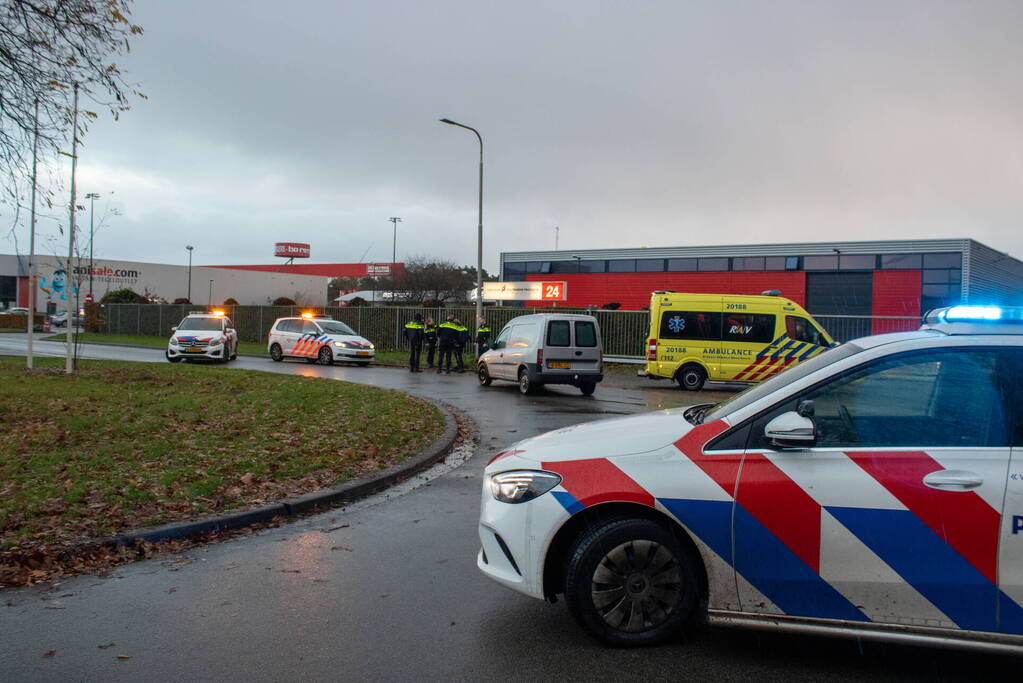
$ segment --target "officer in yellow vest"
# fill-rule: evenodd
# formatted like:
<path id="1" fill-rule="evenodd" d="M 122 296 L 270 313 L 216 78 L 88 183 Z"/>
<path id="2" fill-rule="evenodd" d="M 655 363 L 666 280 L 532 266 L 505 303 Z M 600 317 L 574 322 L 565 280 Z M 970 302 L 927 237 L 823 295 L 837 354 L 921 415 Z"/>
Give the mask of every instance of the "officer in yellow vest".
<path id="1" fill-rule="evenodd" d="M 481 316 L 477 318 L 477 329 L 475 341 L 476 345 L 476 360 L 486 351 L 490 348 L 490 341 L 491 331 L 486 322 L 485 318 Z"/>
<path id="2" fill-rule="evenodd" d="M 410 354 L 409 358 L 410 372 L 416 373 L 421 371 L 420 366 L 420 357 L 425 327 L 424 327 L 421 314 L 416 313 L 413 320 L 405 324 L 405 335 L 410 345 Z"/>
<path id="3" fill-rule="evenodd" d="M 434 368 L 435 354 L 437 345 L 438 337 L 437 327 L 432 317 L 427 317 L 425 321 L 424 336 L 424 340 L 426 348 L 427 360 L 427 365 L 428 369 Z"/>
<path id="4" fill-rule="evenodd" d="M 449 375 L 451 371 L 452 353 L 455 348 L 455 344 L 458 334 L 458 327 L 454 322 L 453 316 L 449 315 L 446 321 L 438 326 L 438 343 L 439 353 L 437 365 L 437 373 L 439 374 L 446 371 Z"/>
<path id="5" fill-rule="evenodd" d="M 456 317 L 453 321 L 455 328 L 456 334 L 455 334 L 454 351 L 456 363 L 456 371 L 460 373 L 465 373 L 465 366 L 463 354 L 469 338 L 468 328 L 463 325 Z"/>

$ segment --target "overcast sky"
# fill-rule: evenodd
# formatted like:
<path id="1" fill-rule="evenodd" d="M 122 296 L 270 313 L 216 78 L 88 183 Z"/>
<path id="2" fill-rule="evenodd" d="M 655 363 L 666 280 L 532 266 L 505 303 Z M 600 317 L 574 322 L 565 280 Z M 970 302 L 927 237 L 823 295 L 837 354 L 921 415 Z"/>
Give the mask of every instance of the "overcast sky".
<path id="1" fill-rule="evenodd" d="M 119 120 L 95 123 L 80 153 L 80 193 L 101 192 L 96 215 L 116 207 L 96 237 L 96 257 L 184 264 L 186 244 L 194 244 L 196 264 L 271 263 L 274 241 L 310 242 L 314 262 L 390 261 L 392 216 L 399 216 L 397 258 L 417 255 L 475 262 L 478 145 L 472 133 L 438 123 L 445 116 L 479 128 L 485 139 L 484 264 L 494 270 L 501 251 L 552 249 L 557 225 L 563 249 L 968 236 L 1020 258 L 1023 252 L 1023 4 L 1017 0 L 828 1 L 506 2 L 417 1 L 141 0 L 133 18 L 146 29 L 123 64 L 148 97 Z"/>

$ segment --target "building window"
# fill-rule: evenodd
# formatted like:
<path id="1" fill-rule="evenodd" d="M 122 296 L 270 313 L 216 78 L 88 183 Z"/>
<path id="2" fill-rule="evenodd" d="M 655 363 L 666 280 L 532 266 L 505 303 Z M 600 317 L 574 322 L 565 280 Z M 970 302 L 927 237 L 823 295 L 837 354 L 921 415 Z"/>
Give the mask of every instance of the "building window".
<path id="1" fill-rule="evenodd" d="M 874 270 L 876 267 L 876 255 L 852 254 L 841 254 L 839 257 L 839 270 Z"/>
<path id="2" fill-rule="evenodd" d="M 829 256 L 803 256 L 803 266 L 804 270 L 838 270 L 838 255 L 833 255 Z"/>
<path id="3" fill-rule="evenodd" d="M 549 272 L 553 274 L 571 274 L 579 272 L 579 263 L 576 259 L 569 261 L 556 261 L 550 262 L 550 268 Z"/>
<path id="4" fill-rule="evenodd" d="M 922 256 L 919 254 L 886 254 L 881 256 L 881 269 L 905 269 L 912 270 L 922 268 Z"/>
<path id="5" fill-rule="evenodd" d="M 527 262 L 526 266 L 527 268 L 526 272 L 531 274 L 544 273 L 550 273 L 550 262 Z"/>
<path id="6" fill-rule="evenodd" d="M 706 272 L 725 271 L 729 270 L 729 260 L 726 256 L 722 258 L 702 258 L 698 259 L 698 270 L 702 272 Z"/>
<path id="7" fill-rule="evenodd" d="M 664 259 L 637 259 L 636 264 L 636 272 L 664 272 Z"/>
<path id="8" fill-rule="evenodd" d="M 940 253 L 938 254 L 923 254 L 923 268 L 961 268 L 961 253 Z"/>
<path id="9" fill-rule="evenodd" d="M 800 270 L 800 258 L 795 256 L 785 257 L 785 270 Z"/>
<path id="10" fill-rule="evenodd" d="M 601 273 L 606 272 L 606 261 L 602 260 L 583 260 L 578 263 L 579 272 L 586 273 Z"/>
<path id="11" fill-rule="evenodd" d="M 777 257 L 765 257 L 765 270 L 785 270 L 787 258 L 785 257 Z M 796 262 L 796 269 L 798 266 L 798 259 Z"/>
<path id="12" fill-rule="evenodd" d="M 922 281 L 925 284 L 940 284 L 951 283 L 959 285 L 961 277 L 961 271 L 957 269 L 933 269 L 933 270 L 923 270 Z"/>
<path id="13" fill-rule="evenodd" d="M 732 259 L 732 269 L 736 271 L 756 271 L 765 270 L 765 257 L 736 257 Z M 772 269 L 782 269 L 784 264 L 784 259 L 779 259 L 781 267 Z"/>
<path id="14" fill-rule="evenodd" d="M 504 265 L 504 274 L 526 274 L 526 262 L 506 262 Z"/>
<path id="15" fill-rule="evenodd" d="M 677 259 L 668 259 L 667 264 L 667 270 L 671 272 L 692 272 L 697 270 L 697 258 L 679 258 Z"/>
<path id="16" fill-rule="evenodd" d="M 636 272 L 636 261 L 633 259 L 624 259 L 622 260 L 612 260 L 608 261 L 608 272 L 616 273 L 629 272 Z"/>

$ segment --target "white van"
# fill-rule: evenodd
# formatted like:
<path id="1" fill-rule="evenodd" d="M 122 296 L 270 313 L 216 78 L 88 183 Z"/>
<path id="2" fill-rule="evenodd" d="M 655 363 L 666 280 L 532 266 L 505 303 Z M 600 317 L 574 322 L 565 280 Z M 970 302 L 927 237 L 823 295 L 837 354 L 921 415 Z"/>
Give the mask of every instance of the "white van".
<path id="1" fill-rule="evenodd" d="M 488 386 L 496 379 L 518 382 L 522 394 L 531 393 L 536 386 L 548 384 L 567 384 L 579 388 L 584 395 L 591 395 L 602 378 L 602 347 L 599 327 L 594 316 L 575 314 L 536 314 L 516 317 L 505 326 L 492 345 L 477 361 L 477 376 L 481 385 Z"/>

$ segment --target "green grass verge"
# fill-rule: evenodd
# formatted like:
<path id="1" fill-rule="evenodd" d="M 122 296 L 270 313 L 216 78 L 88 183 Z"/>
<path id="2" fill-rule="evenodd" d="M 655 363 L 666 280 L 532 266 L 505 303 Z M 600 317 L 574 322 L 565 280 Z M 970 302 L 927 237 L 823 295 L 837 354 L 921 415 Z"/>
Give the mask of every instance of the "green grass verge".
<path id="1" fill-rule="evenodd" d="M 398 392 L 339 381 L 195 365 L 81 361 L 78 374 L 64 375 L 60 359 L 36 359 L 38 370 L 25 371 L 22 357 L 0 357 L 0 544 L 0 549 L 79 540 L 316 490 L 392 464 L 420 451 L 443 433 L 443 415 L 431 404 Z"/>

